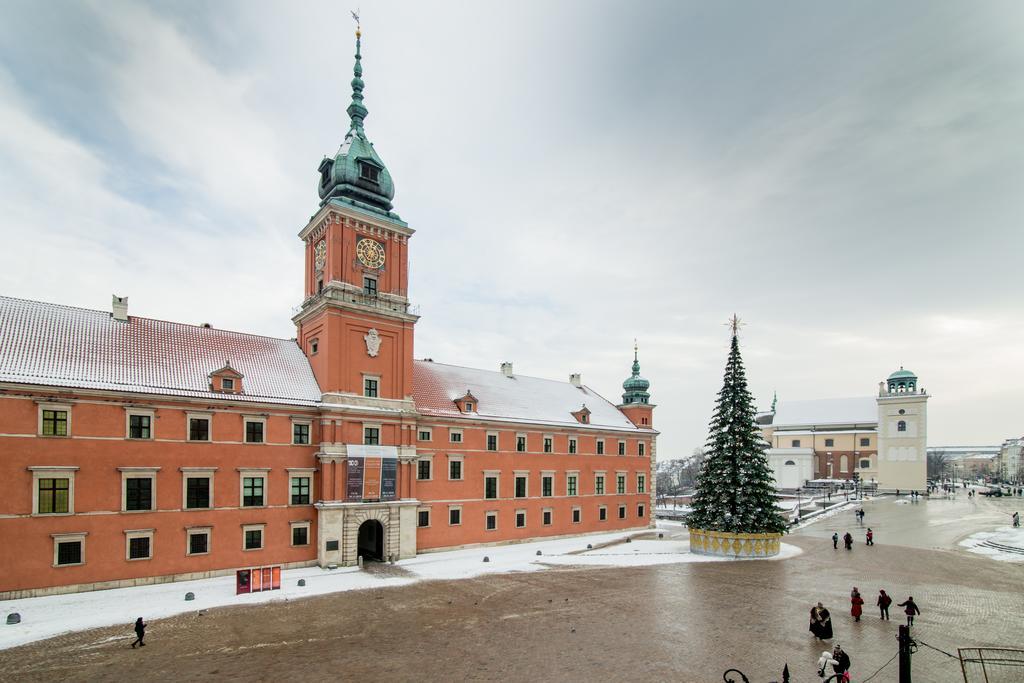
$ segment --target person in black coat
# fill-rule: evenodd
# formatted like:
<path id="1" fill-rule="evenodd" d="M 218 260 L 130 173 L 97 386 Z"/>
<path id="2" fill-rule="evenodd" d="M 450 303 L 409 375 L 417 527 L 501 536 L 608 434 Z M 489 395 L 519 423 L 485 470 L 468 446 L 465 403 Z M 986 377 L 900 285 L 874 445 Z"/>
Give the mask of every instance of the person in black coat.
<path id="1" fill-rule="evenodd" d="M 833 671 L 837 674 L 842 674 L 849 671 L 851 664 L 848 654 L 837 644 L 834 649 L 832 656 L 836 663 L 833 666 Z"/>
<path id="2" fill-rule="evenodd" d="M 815 637 L 821 640 L 830 640 L 833 636 L 833 631 L 829 612 L 820 601 L 810 610 L 810 618 L 809 631 L 813 633 Z"/>
<path id="3" fill-rule="evenodd" d="M 920 615 L 920 610 L 914 601 L 913 597 L 909 596 L 907 600 L 902 603 L 898 603 L 898 607 L 904 607 L 907 618 L 907 625 L 909 626 L 913 625 L 915 615 Z"/>
<path id="4" fill-rule="evenodd" d="M 145 646 L 144 640 L 146 624 L 144 622 L 142 617 L 140 617 L 135 621 L 134 629 L 137 636 L 136 640 L 130 645 L 134 649 L 137 643 L 140 646 Z"/>
<path id="5" fill-rule="evenodd" d="M 853 543 L 853 539 L 852 535 L 847 531 L 843 537 L 846 550 L 852 550 Z"/>

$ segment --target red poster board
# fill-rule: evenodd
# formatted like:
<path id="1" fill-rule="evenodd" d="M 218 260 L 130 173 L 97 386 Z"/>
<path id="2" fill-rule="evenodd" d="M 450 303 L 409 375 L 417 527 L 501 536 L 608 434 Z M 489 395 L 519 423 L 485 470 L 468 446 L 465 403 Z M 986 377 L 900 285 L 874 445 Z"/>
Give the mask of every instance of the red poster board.
<path id="1" fill-rule="evenodd" d="M 240 594 L 281 589 L 281 566 L 256 567 L 236 571 L 236 595 Z"/>

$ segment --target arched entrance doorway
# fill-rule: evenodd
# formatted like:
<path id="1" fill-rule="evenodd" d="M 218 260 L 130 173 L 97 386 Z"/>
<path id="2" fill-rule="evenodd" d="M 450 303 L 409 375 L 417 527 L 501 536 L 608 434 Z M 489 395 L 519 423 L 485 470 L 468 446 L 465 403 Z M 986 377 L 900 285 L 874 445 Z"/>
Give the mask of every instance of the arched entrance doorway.
<path id="1" fill-rule="evenodd" d="M 358 532 L 358 539 L 357 554 L 364 557 L 364 559 L 382 561 L 383 559 L 384 532 L 383 525 L 378 520 L 367 520 L 360 525 Z"/>

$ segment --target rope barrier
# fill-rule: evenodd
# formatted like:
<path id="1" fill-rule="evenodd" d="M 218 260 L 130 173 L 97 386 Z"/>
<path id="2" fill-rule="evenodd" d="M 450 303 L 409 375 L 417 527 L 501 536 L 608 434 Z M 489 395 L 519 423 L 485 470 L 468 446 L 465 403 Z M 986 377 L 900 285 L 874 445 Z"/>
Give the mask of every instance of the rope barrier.
<path id="1" fill-rule="evenodd" d="M 930 645 L 927 643 L 917 638 L 916 641 L 919 644 L 934 650 L 954 659 L 959 659 L 959 657 L 951 654 L 945 651 Z"/>
<path id="2" fill-rule="evenodd" d="M 898 653 L 889 660 L 884 664 L 870 676 L 868 678 L 864 679 L 863 683 L 867 683 L 870 681 L 898 657 L 899 653 Z"/>

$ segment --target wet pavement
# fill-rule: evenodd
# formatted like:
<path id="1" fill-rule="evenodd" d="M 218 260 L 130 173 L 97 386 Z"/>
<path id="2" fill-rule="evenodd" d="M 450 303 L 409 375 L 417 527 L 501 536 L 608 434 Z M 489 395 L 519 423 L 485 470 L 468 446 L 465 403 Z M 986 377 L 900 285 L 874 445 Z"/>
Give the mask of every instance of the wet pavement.
<path id="1" fill-rule="evenodd" d="M 865 503 L 865 525 L 875 529 L 877 545 L 868 549 L 852 512 L 844 511 L 805 528 L 785 540 L 805 550 L 801 556 L 782 561 L 743 561 L 628 568 L 567 568 L 345 593 L 261 606 L 215 609 L 151 623 L 145 650 L 130 650 L 130 626 L 94 630 L 0 652 L 0 680 L 272 680 L 300 677 L 305 680 L 496 680 L 721 681 L 724 669 L 737 666 L 755 683 L 780 679 L 783 665 L 788 663 L 795 683 L 820 680 L 812 668 L 823 647 L 807 632 L 808 610 L 819 599 L 832 610 L 836 639 L 852 657 L 854 681 L 862 681 L 896 654 L 895 634 L 902 615 L 894 605 L 891 622 L 880 622 L 873 607 L 878 588 L 885 588 L 900 602 L 912 593 L 922 610 L 913 635 L 930 645 L 955 654 L 957 646 L 985 645 L 1024 646 L 1024 564 L 999 562 L 956 549 L 956 543 L 968 534 L 1003 525 L 1021 500 L 973 499 L 959 498 L 898 505 L 891 497 Z M 923 646 L 912 659 L 915 681 L 962 681 L 958 661 Z M 849 615 L 849 591 L 856 584 L 867 601 L 864 618 L 856 624 Z M 830 535 L 850 529 L 857 541 L 853 551 L 832 550 Z M 896 681 L 896 661 L 872 680 Z"/>

